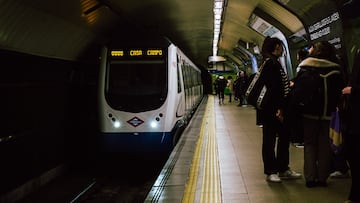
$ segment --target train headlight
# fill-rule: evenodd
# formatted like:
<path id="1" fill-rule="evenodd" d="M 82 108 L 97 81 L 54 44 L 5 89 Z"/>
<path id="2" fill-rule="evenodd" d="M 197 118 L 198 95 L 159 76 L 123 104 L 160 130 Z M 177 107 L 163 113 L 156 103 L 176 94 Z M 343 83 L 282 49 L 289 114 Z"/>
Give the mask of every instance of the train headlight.
<path id="1" fill-rule="evenodd" d="M 156 128 L 158 125 L 159 124 L 155 121 L 152 121 L 150 125 L 152 128 Z"/>
<path id="2" fill-rule="evenodd" d="M 119 121 L 115 121 L 113 124 L 115 128 L 119 128 L 120 126 L 120 122 Z"/>

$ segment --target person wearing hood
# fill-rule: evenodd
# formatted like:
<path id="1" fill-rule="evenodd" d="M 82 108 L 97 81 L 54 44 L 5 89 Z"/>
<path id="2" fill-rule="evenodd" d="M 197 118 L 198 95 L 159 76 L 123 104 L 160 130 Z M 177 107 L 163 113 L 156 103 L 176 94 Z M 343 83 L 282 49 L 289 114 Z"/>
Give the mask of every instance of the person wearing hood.
<path id="1" fill-rule="evenodd" d="M 345 84 L 343 74 L 336 53 L 335 48 L 328 41 L 321 41 L 316 43 L 310 48 L 308 57 L 299 64 L 300 69 L 297 76 L 294 80 L 294 84 L 292 94 L 294 101 L 295 108 L 299 108 L 303 118 L 304 142 L 304 175 L 306 183 L 306 187 L 315 187 L 319 186 L 323 187 L 327 186 L 327 180 L 330 174 L 332 157 L 332 151 L 329 142 L 329 133 L 331 112 L 335 112 L 337 107 L 340 103 L 341 99 L 341 91 Z"/>

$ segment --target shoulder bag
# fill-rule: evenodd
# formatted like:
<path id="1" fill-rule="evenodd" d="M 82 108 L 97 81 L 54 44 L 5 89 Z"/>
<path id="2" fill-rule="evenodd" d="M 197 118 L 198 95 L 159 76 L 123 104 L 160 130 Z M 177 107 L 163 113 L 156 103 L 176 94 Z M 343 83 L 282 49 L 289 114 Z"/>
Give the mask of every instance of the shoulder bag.
<path id="1" fill-rule="evenodd" d="M 246 91 L 245 95 L 247 100 L 249 104 L 254 106 L 258 109 L 264 109 L 269 102 L 269 95 L 267 94 L 267 90 L 266 86 L 263 81 L 261 73 L 263 68 L 265 64 L 269 59 L 266 59 L 260 67 L 258 71 L 253 78 Z"/>

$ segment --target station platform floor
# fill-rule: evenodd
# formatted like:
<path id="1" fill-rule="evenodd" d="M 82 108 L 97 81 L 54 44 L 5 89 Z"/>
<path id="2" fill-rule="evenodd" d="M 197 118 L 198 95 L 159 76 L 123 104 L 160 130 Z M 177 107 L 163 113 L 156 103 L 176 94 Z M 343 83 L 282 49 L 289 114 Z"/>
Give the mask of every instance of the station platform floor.
<path id="1" fill-rule="evenodd" d="M 271 183 L 266 181 L 263 171 L 263 165 L 261 153 L 262 141 L 262 128 L 256 125 L 256 111 L 252 106 L 242 107 L 237 106 L 237 101 L 230 103 L 225 96 L 225 104 L 220 105 L 217 97 L 213 95 L 208 95 L 201 104 L 169 158 L 147 196 L 145 202 L 169 202 L 226 203 L 339 203 L 344 202 L 347 198 L 351 182 L 351 178 L 341 179 L 328 179 L 328 187 L 306 188 L 304 177 L 300 179 L 284 180 L 280 183 Z M 292 170 L 303 174 L 303 149 L 290 145 L 290 166 Z"/>

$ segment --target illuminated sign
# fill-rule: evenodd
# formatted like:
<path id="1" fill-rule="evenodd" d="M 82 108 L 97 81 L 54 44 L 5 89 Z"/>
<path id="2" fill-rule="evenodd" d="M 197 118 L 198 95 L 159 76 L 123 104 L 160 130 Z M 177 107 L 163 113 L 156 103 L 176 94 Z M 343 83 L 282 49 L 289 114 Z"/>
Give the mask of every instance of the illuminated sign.
<path id="1" fill-rule="evenodd" d="M 164 55 L 164 50 L 159 48 L 151 48 L 145 49 L 135 48 L 133 49 L 115 49 L 110 51 L 110 55 L 112 58 L 123 59 L 140 59 L 142 58 L 147 59 L 163 57 Z"/>
<path id="2" fill-rule="evenodd" d="M 156 56 L 154 55 L 162 56 L 162 50 L 156 49 L 150 49 L 152 50 L 147 50 L 147 52 L 146 52 L 148 56 L 152 55 Z"/>
<path id="3" fill-rule="evenodd" d="M 142 52 L 143 54 L 142 50 L 130 50 L 129 54 L 131 55 L 129 56 L 139 56 L 143 55 Z"/>
<path id="4" fill-rule="evenodd" d="M 326 16 L 315 22 L 314 22 L 307 27 L 311 41 L 318 41 L 325 40 L 332 44 L 337 49 L 341 49 L 342 47 L 342 23 L 340 18 L 340 14 L 336 11 L 331 13 L 326 15 Z"/>
<path id="5" fill-rule="evenodd" d="M 120 50 L 119 51 L 113 50 L 115 51 L 111 51 L 111 56 L 116 56 L 114 57 L 119 56 L 124 56 L 124 51 Z"/>
<path id="6" fill-rule="evenodd" d="M 310 34 L 310 38 L 311 40 L 315 40 L 323 36 L 330 34 L 331 32 L 330 24 L 331 24 L 338 21 L 340 19 L 339 14 L 340 13 L 336 12 L 332 14 L 313 24 L 308 27 L 308 30 Z"/>

